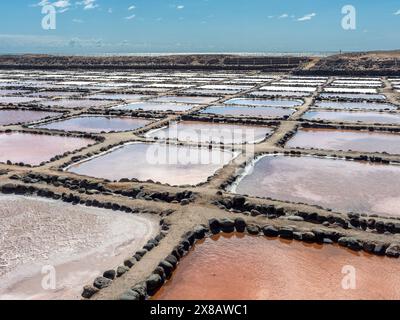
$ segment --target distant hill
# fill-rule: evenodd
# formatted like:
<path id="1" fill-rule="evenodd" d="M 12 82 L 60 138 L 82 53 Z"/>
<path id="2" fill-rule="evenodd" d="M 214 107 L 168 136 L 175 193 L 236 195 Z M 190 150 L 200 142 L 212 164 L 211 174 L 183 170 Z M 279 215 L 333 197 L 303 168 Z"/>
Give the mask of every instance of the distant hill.
<path id="1" fill-rule="evenodd" d="M 328 75 L 332 74 L 355 75 L 365 75 L 369 74 L 384 75 L 400 75 L 400 50 L 396 50 L 394 51 L 378 51 L 368 52 L 346 53 L 325 57 L 296 69 L 293 73 L 300 74 L 315 74 Z"/>
<path id="2" fill-rule="evenodd" d="M 232 70 L 259 70 L 280 72 L 287 72 L 295 69 L 310 61 L 309 57 L 287 56 L 266 56 L 209 54 L 168 55 L 156 56 L 65 56 L 43 55 L 31 55 L 6 55 L 0 56 L 0 68 L 34 68 L 47 69 L 51 68 L 56 69 L 76 68 L 93 69 L 133 69 L 137 68 L 146 69 L 203 69 Z"/>

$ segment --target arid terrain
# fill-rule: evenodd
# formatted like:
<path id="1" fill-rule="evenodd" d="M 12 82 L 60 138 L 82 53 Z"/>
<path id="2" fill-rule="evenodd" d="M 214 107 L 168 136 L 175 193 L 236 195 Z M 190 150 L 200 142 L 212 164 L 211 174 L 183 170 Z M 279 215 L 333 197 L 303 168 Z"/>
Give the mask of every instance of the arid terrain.
<path id="1" fill-rule="evenodd" d="M 265 59 L 259 65 L 255 57 L 239 62 L 237 57 L 175 57 L 172 65 L 163 69 L 157 68 L 170 62 L 171 57 L 153 58 L 154 65 L 136 58 L 92 58 L 33 56 L 0 56 L 0 191 L 10 197 L 50 198 L 59 207 L 71 210 L 84 206 L 116 214 L 122 211 L 138 218 L 149 216 L 159 224 L 159 231 L 144 233 L 153 237 L 125 256 L 120 256 L 115 266 L 94 275 L 92 281 L 81 284 L 84 298 L 97 299 L 142 299 L 151 297 L 169 278 L 181 258 L 190 259 L 190 251 L 196 241 L 219 232 L 244 232 L 261 237 L 280 237 L 290 241 L 300 241 L 328 246 L 335 242 L 340 245 L 333 250 L 346 250 L 348 254 L 363 251 L 371 255 L 400 257 L 400 189 L 395 185 L 400 163 L 400 155 L 396 148 L 400 143 L 400 79 L 393 76 L 397 70 L 397 53 L 383 55 L 377 53 L 366 56 L 359 54 L 321 58 L 303 58 L 295 62 L 276 60 L 277 68 L 272 67 L 275 58 Z M 184 123 L 189 128 L 195 124 L 219 124 L 231 133 L 229 143 L 224 143 L 218 131 L 196 140 L 185 132 L 160 138 L 153 133 L 168 126 L 172 122 Z M 143 148 L 154 145 L 159 153 L 164 146 L 182 150 L 177 163 L 167 162 L 147 168 Z M 299 169 L 275 167 L 273 162 L 262 162 L 263 157 L 305 160 L 311 158 L 321 164 L 321 173 Z M 265 128 L 265 138 L 252 140 L 248 143 L 234 143 L 232 124 L 246 126 L 251 134 L 255 126 Z M 115 118 L 138 120 L 136 129 L 114 127 L 110 122 Z M 206 162 L 197 167 L 190 163 L 178 163 L 189 153 L 201 156 L 205 154 Z M 296 135 L 311 129 L 315 135 L 306 147 L 295 141 Z M 210 163 L 208 156 L 219 154 L 230 155 L 227 162 Z M 323 161 L 335 161 L 337 174 L 325 173 Z M 0 256 L 0 280 L 4 269 L 10 266 L 9 255 Z M 349 202 L 339 206 L 329 205 L 347 194 L 354 194 Z M 368 140 L 368 136 L 387 142 L 383 151 Z M 349 178 L 351 184 L 334 188 L 341 174 Z M 97 232 L 100 225 L 84 222 L 88 232 Z M 18 114 L 28 111 L 42 112 L 41 118 Z M 330 140 L 333 135 L 325 135 L 326 130 L 342 134 L 341 138 Z M 55 145 L 49 139 L 75 139 Z M 14 214 L 9 209 L 0 211 L 0 218 Z M 6 229 L 9 234 L 19 231 L 17 224 Z M 2 240 L 0 247 L 2 253 L 11 248 Z M 87 118 L 103 117 L 101 121 L 88 122 Z M 386 174 L 394 181 L 391 189 L 387 183 Z M 384 298 L 400 298 L 391 291 Z M 41 225 L 39 218 L 35 226 L 32 220 L 31 230 Z M 143 69 L 133 69 L 139 64 L 147 64 Z M 294 173 L 289 176 L 281 175 L 282 171 Z M 369 59 L 380 60 L 374 64 L 368 63 Z M 355 165 L 345 172 L 348 163 Z M 6 114 L 12 121 L 3 120 Z"/>

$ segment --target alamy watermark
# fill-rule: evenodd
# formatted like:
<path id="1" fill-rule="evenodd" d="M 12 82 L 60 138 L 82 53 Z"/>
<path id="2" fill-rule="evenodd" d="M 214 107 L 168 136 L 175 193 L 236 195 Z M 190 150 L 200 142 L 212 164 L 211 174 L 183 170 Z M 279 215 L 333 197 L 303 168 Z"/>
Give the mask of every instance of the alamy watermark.
<path id="1" fill-rule="evenodd" d="M 42 29 L 47 30 L 55 30 L 56 28 L 56 20 L 57 12 L 55 6 L 51 5 L 46 5 L 42 7 L 42 11 L 41 11 L 44 16 L 42 19 L 41 23 Z"/>
<path id="2" fill-rule="evenodd" d="M 43 276 L 41 283 L 42 289 L 45 290 L 55 290 L 56 288 L 56 281 L 57 283 L 56 274 L 56 270 L 54 266 L 50 265 L 45 265 L 44 267 L 43 265 L 41 272 Z"/>
<path id="3" fill-rule="evenodd" d="M 341 284 L 342 289 L 345 290 L 355 290 L 356 288 L 356 269 L 354 266 L 350 265 L 344 265 L 341 271 L 344 276 L 342 279 Z"/>
<path id="4" fill-rule="evenodd" d="M 350 5 L 346 5 L 342 7 L 342 14 L 344 15 L 341 22 L 341 25 L 344 30 L 356 30 L 357 24 L 356 9 L 354 6 Z"/>

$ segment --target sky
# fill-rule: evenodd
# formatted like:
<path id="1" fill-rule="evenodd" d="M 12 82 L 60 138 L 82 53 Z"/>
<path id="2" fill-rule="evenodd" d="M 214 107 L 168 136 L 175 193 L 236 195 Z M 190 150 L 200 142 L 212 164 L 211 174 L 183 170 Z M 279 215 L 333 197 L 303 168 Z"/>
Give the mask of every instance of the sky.
<path id="1" fill-rule="evenodd" d="M 369 0 L 172 0 L 1 0 L 0 5 L 0 54 L 15 53 L 93 54 L 178 53 L 190 52 L 199 53 L 240 52 L 259 53 L 282 52 L 295 53 L 379 50 L 400 49 L 400 0 L 387 0 L 381 1 Z M 342 14 L 342 8 L 350 4 L 355 11 L 354 16 L 347 11 Z M 43 29 L 43 21 L 47 22 L 46 26 L 55 21 L 54 29 Z M 43 9 L 54 10 L 55 15 L 48 15 L 49 11 L 42 13 Z M 343 18 L 346 23 L 343 29 Z"/>

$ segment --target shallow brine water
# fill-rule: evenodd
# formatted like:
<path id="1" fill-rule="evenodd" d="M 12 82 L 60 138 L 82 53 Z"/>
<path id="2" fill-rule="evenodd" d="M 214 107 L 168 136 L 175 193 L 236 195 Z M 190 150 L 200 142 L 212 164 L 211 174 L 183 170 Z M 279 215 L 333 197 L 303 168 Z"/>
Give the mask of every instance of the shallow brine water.
<path id="1" fill-rule="evenodd" d="M 299 92 L 314 92 L 316 89 L 316 87 L 309 87 L 291 86 L 287 86 L 281 85 L 283 86 L 264 86 L 260 88 L 260 90 L 275 91 L 280 91 Z"/>
<path id="2" fill-rule="evenodd" d="M 173 185 L 185 185 L 190 184 L 195 185 L 206 181 L 209 176 L 213 175 L 215 171 L 221 168 L 233 159 L 235 154 L 229 151 L 224 151 L 218 148 L 215 148 L 211 150 L 204 148 L 170 145 L 156 143 L 152 144 L 138 143 L 134 143 L 125 145 L 110 152 L 85 162 L 78 163 L 69 167 L 68 171 L 83 175 L 112 180 L 119 180 L 123 178 L 137 179 L 143 181 L 151 179 L 156 182 L 167 183 Z"/>
<path id="3" fill-rule="evenodd" d="M 295 112 L 295 109 L 284 107 L 262 107 L 240 106 L 213 106 L 201 111 L 201 113 L 208 114 L 224 115 L 235 116 L 260 117 L 273 118 L 278 117 L 280 118 L 285 116 L 289 116 Z"/>
<path id="4" fill-rule="evenodd" d="M 154 102 L 175 102 L 179 103 L 198 104 L 206 104 L 214 102 L 218 100 L 218 98 L 214 97 L 204 97 L 196 96 L 198 97 L 192 96 L 163 96 L 165 97 L 160 97 L 153 100 L 151 101 Z"/>
<path id="5" fill-rule="evenodd" d="M 190 253 L 180 263 L 171 280 L 166 283 L 152 299 L 158 300 L 186 300 L 291 300 L 362 299 L 400 299 L 400 294 L 397 289 L 400 284 L 400 276 L 398 276 L 398 262 L 394 259 L 375 256 L 362 252 L 358 253 L 333 245 L 306 244 L 301 242 L 278 239 L 270 239 L 235 233 L 231 234 L 222 234 L 200 241 Z M 345 266 L 353 266 L 356 271 L 356 289 L 346 290 L 342 287 L 342 282 L 345 275 L 341 272 Z"/>
<path id="6" fill-rule="evenodd" d="M 211 142 L 215 143 L 234 144 L 253 143 L 262 141 L 272 132 L 271 128 L 264 126 L 259 126 L 241 125 L 222 123 L 214 123 L 198 121 L 183 121 L 178 123 L 174 122 L 170 123 L 169 127 L 152 131 L 145 135 L 148 137 L 163 139 L 169 139 L 202 143 L 206 143 Z"/>
<path id="7" fill-rule="evenodd" d="M 121 100 L 138 101 L 142 100 L 146 98 L 150 98 L 151 97 L 150 95 L 132 94 L 94 94 L 92 95 L 86 96 L 85 98 L 89 99 L 108 100 Z"/>
<path id="8" fill-rule="evenodd" d="M 301 202 L 313 205 L 317 205 L 345 212 L 354 212 L 374 214 L 400 215 L 400 166 L 376 164 L 361 162 L 311 157 L 292 157 L 277 155 L 279 156 L 263 156 L 256 161 L 254 166 L 247 168 L 252 170 L 232 186 L 231 191 L 241 194 L 247 194 L 251 196 L 266 197 L 286 201 Z"/>
<path id="9" fill-rule="evenodd" d="M 203 89 L 218 90 L 247 90 L 252 88 L 254 86 L 244 85 L 227 85 L 221 84 L 219 85 L 206 85 L 199 87 L 199 89 Z"/>
<path id="10" fill-rule="evenodd" d="M 357 93 L 372 94 L 376 94 L 377 92 L 378 91 L 374 88 L 354 88 L 346 87 L 327 87 L 323 89 L 325 92 L 344 93 Z"/>
<path id="11" fill-rule="evenodd" d="M 155 218 L 145 215 L 137 215 L 96 208 L 67 204 L 63 202 L 32 197 L 0 195 L 0 233 L 3 239 L 0 243 L 1 254 L 0 259 L 0 299 L 79 299 L 83 286 L 90 283 L 105 270 L 114 269 L 141 247 L 158 232 L 158 224 Z M 55 287 L 42 287 L 42 281 L 52 270 L 56 272 Z"/>
<path id="12" fill-rule="evenodd" d="M 311 95 L 311 93 L 303 92 L 298 92 L 278 91 L 267 91 L 263 90 L 265 91 L 254 91 L 247 94 L 250 96 L 258 97 L 271 96 L 290 97 L 306 97 Z"/>
<path id="13" fill-rule="evenodd" d="M 369 110 L 383 110 L 387 109 L 391 110 L 395 110 L 398 108 L 394 105 L 383 103 L 363 102 L 365 103 L 357 102 L 347 102 L 325 101 L 319 101 L 321 102 L 316 102 L 315 106 L 317 107 L 329 109 L 357 109 L 364 110 L 362 109 Z"/>
<path id="14" fill-rule="evenodd" d="M 299 106 L 303 104 L 303 101 L 299 100 L 283 100 L 279 99 L 275 100 L 263 99 L 251 99 L 239 98 L 235 98 L 229 100 L 225 102 L 225 104 L 229 104 L 247 106 L 271 107 L 287 107 L 291 108 Z"/>
<path id="15" fill-rule="evenodd" d="M 305 128 L 300 130 L 287 142 L 286 147 L 291 148 L 318 149 L 333 150 L 368 152 L 386 152 L 392 154 L 400 154 L 400 134 L 383 133 L 377 132 L 344 130 L 328 129 L 313 129 Z"/>
<path id="16" fill-rule="evenodd" d="M 356 94 L 336 93 L 321 93 L 320 96 L 322 98 L 327 98 L 325 99 L 334 98 L 339 98 L 352 100 L 356 99 L 371 100 L 385 100 L 386 96 L 385 95 L 375 94 Z"/>
<path id="17" fill-rule="evenodd" d="M 75 118 L 54 122 L 39 126 L 36 127 L 40 128 L 53 130 L 70 131 L 74 131 L 94 133 L 116 131 L 123 131 L 134 130 L 145 126 L 152 121 L 137 118 L 119 117 L 93 116 L 83 116 Z"/>
<path id="18" fill-rule="evenodd" d="M 182 112 L 187 111 L 195 107 L 194 105 L 189 105 L 173 103 L 159 103 L 147 102 L 144 102 L 140 103 L 132 103 L 130 104 L 113 107 L 112 109 L 123 110 L 134 110 L 153 111 L 164 112 L 171 111 Z"/>
<path id="19" fill-rule="evenodd" d="M 4 105 L 10 104 L 29 103 L 37 102 L 43 99 L 31 97 L 14 96 L 3 96 L 5 97 L 0 97 L 0 104 L 6 104 Z"/>
<path id="20" fill-rule="evenodd" d="M 62 99 L 58 100 L 50 100 L 41 102 L 42 105 L 50 107 L 54 107 L 73 108 L 82 108 L 99 107 L 106 106 L 110 104 L 110 101 L 93 100 L 85 99 Z"/>
<path id="21" fill-rule="evenodd" d="M 49 117 L 53 117 L 61 115 L 61 113 L 49 112 L 40 111 L 18 110 L 0 110 L 0 125 L 8 125 L 12 124 L 29 122 L 36 121 Z"/>
<path id="22" fill-rule="evenodd" d="M 312 120 L 322 120 L 338 122 L 344 121 L 349 122 L 363 122 L 367 123 L 390 124 L 400 124 L 400 114 L 394 114 L 379 112 L 363 112 L 329 111 L 308 111 L 303 117 L 303 119 Z"/>
<path id="23" fill-rule="evenodd" d="M 0 89 L 0 96 L 14 95 L 25 94 L 31 93 L 27 90 L 20 90 L 14 89 L 16 90 L 10 89 Z"/>
<path id="24" fill-rule="evenodd" d="M 236 94 L 241 92 L 241 90 L 233 90 L 215 89 L 190 89 L 180 92 L 183 94 L 208 95 L 215 95 L 219 96 L 226 95 Z"/>
<path id="25" fill-rule="evenodd" d="M 49 98 L 64 97 L 68 97 L 78 95 L 78 96 L 84 93 L 81 92 L 75 91 L 41 91 L 39 92 L 35 92 L 28 95 L 30 97 L 38 97 Z"/>
<path id="26" fill-rule="evenodd" d="M 69 137 L 44 135 L 25 133 L 14 132 L 12 133 L 0 133 L 0 162 L 5 162 L 9 160 L 14 163 L 22 162 L 26 164 L 37 165 L 44 161 L 48 161 L 53 157 L 57 155 L 61 155 L 69 151 L 73 151 L 94 143 L 94 140 L 81 138 Z"/>

